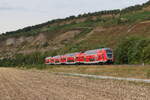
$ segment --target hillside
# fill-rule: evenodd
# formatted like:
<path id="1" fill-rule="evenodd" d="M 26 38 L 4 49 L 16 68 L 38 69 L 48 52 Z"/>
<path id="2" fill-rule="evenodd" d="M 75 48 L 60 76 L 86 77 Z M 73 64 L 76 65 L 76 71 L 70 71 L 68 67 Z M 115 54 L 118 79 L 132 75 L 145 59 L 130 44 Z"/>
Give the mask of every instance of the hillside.
<path id="1" fill-rule="evenodd" d="M 0 53 L 0 58 L 2 59 L 6 58 L 7 59 L 15 59 L 16 55 L 29 55 L 35 55 L 36 53 L 40 55 L 42 54 L 42 59 L 46 56 L 54 55 L 58 54 L 62 54 L 70 52 L 83 51 L 85 50 L 98 48 L 103 47 L 108 47 L 113 48 L 115 52 L 121 40 L 125 39 L 127 37 L 133 37 L 150 38 L 150 1 L 142 5 L 138 5 L 126 8 L 122 10 L 116 10 L 104 11 L 92 13 L 76 16 L 71 16 L 65 19 L 60 19 L 49 21 L 49 22 L 34 26 L 32 26 L 12 32 L 8 32 L 4 34 L 0 35 L 0 46 L 1 44 Z"/>

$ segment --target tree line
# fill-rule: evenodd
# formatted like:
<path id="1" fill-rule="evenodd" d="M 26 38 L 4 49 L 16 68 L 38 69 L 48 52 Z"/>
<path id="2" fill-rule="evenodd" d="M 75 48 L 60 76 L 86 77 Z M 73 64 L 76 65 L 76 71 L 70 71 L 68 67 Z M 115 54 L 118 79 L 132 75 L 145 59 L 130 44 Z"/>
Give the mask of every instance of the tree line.
<path id="1" fill-rule="evenodd" d="M 118 64 L 140 64 L 144 63 L 146 64 L 150 64 L 150 38 L 144 38 L 135 36 L 131 36 L 121 40 L 117 46 L 117 47 L 114 51 L 115 59 L 115 63 Z M 47 52 L 43 53 L 39 52 L 35 52 L 31 54 L 23 55 L 25 54 L 16 54 L 13 58 L 9 58 L 1 59 L 0 62 L 0 66 L 10 67 L 11 66 L 19 66 L 36 65 L 42 65 L 44 64 L 44 60 L 48 55 L 53 56 L 57 55 L 60 52 L 58 51 L 55 51 L 51 52 Z"/>

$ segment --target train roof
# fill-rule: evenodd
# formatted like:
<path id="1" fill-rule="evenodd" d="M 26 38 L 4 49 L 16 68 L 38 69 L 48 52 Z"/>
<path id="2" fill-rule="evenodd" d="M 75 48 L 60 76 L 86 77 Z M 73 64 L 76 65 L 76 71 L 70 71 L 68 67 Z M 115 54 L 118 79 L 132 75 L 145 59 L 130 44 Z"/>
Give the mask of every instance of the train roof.
<path id="1" fill-rule="evenodd" d="M 53 58 L 58 58 L 62 56 L 75 56 L 76 54 L 83 53 L 90 53 L 95 52 L 95 51 L 104 49 L 105 50 L 113 50 L 110 48 L 98 48 L 100 49 L 89 50 L 84 52 L 80 52 L 70 53 L 62 55 L 59 55 L 51 57 L 46 57 L 46 59 Z"/>
<path id="2" fill-rule="evenodd" d="M 93 51 L 105 49 L 103 50 L 110 50 L 110 48 L 98 48 L 100 49 L 89 50 L 84 52 L 86 52 Z"/>
<path id="3" fill-rule="evenodd" d="M 76 53 L 64 54 L 67 56 L 73 56 L 81 52 L 74 52 Z"/>
<path id="4" fill-rule="evenodd" d="M 58 56 L 54 56 L 53 58 L 59 58 L 60 56 L 59 54 Z"/>

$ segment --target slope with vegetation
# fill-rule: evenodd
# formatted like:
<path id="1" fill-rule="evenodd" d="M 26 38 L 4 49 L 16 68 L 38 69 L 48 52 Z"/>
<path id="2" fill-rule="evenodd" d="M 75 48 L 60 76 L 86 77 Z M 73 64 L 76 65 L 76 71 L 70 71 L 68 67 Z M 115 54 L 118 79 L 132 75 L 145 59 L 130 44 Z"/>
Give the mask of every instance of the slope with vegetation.
<path id="1" fill-rule="evenodd" d="M 149 64 L 150 62 L 149 56 L 150 56 L 149 50 L 150 46 L 149 47 L 150 35 L 150 1 L 147 2 L 141 5 L 132 6 L 121 10 L 117 9 L 117 10 L 102 11 L 98 12 L 85 14 L 77 16 L 71 16 L 65 19 L 58 19 L 54 20 L 38 25 L 29 27 L 15 31 L 11 32 L 7 32 L 4 34 L 0 35 L 0 46 L 1 44 L 0 53 L 0 59 L 1 57 L 0 64 L 2 66 L 9 66 L 37 64 L 43 64 L 43 59 L 47 56 L 52 56 L 58 54 L 62 54 L 79 51 L 104 47 L 109 47 L 114 49 L 116 59 L 116 63 L 137 64 L 139 64 L 144 62 Z"/>

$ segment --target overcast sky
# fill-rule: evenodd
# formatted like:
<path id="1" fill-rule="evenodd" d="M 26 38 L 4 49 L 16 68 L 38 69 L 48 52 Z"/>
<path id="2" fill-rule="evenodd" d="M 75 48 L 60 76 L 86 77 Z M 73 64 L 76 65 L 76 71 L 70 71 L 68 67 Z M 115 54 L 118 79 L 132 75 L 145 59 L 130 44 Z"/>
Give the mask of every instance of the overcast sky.
<path id="1" fill-rule="evenodd" d="M 97 11 L 115 9 L 121 9 L 132 5 L 145 3 L 145 2 L 149 0 L 0 0 L 0 33 L 8 31 L 16 30 L 24 27 L 33 25 L 49 21 L 50 20 L 54 19 L 67 17 L 71 15 L 76 15 L 85 13 L 89 12 L 93 12 Z"/>

